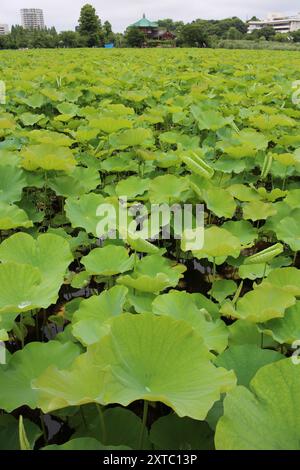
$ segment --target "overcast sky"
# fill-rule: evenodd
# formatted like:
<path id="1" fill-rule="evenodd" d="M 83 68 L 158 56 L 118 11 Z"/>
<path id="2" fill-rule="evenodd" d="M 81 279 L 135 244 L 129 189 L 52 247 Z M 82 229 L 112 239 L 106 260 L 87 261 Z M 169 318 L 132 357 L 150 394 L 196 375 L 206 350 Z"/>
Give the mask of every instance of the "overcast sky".
<path id="1" fill-rule="evenodd" d="M 0 0 L 0 23 L 20 24 L 20 8 L 40 8 L 44 9 L 45 22 L 47 26 L 54 26 L 59 30 L 74 29 L 77 23 L 81 6 L 89 2 L 96 7 L 98 14 L 103 21 L 108 20 L 112 23 L 115 32 L 123 32 L 127 26 L 140 18 L 144 12 L 148 18 L 152 20 L 164 18 L 170 18 L 187 22 L 197 18 L 214 19 L 237 16 L 245 20 L 255 15 L 261 18 L 271 12 L 283 12 L 289 14 L 297 13 L 300 9 L 299 0 L 214 0 L 210 2 L 205 0 L 89 0 Z"/>

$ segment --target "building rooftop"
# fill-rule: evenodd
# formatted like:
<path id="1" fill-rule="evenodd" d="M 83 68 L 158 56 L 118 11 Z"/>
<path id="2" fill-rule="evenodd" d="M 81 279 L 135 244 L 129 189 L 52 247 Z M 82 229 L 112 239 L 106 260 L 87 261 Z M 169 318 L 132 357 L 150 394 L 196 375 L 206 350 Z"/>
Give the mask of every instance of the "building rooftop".
<path id="1" fill-rule="evenodd" d="M 145 13 L 142 18 L 138 21 L 130 26 L 134 27 L 157 28 L 159 23 L 151 21 L 146 18 Z"/>

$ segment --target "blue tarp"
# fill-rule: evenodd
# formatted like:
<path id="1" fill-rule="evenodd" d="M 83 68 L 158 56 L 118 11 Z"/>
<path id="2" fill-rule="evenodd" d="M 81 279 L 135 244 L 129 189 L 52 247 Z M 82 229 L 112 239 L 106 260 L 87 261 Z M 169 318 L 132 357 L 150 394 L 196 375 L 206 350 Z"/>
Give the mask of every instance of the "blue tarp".
<path id="1" fill-rule="evenodd" d="M 114 48 L 114 43 L 108 43 L 110 44 L 105 44 L 105 46 L 104 47 L 108 49 Z"/>

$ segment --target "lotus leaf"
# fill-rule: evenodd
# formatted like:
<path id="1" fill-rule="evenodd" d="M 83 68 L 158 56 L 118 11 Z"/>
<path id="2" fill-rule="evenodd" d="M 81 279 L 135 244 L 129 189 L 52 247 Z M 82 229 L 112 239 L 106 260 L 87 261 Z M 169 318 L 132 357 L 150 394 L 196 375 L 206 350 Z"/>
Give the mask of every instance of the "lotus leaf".
<path id="1" fill-rule="evenodd" d="M 300 414 L 299 401 L 295 398 L 300 385 L 299 371 L 289 358 L 270 364 L 260 369 L 250 384 L 250 390 L 241 386 L 234 389 L 225 400 L 225 412 L 217 426 L 215 442 L 217 450 L 299 450 L 299 418 Z"/>
<path id="2" fill-rule="evenodd" d="M 97 344 L 91 346 L 86 354 L 78 358 L 70 372 L 50 368 L 34 382 L 34 387 L 38 389 L 40 394 L 39 404 L 45 412 L 73 404 L 82 404 L 94 401 L 102 403 L 118 403 L 125 406 L 137 400 L 160 401 L 173 408 L 179 417 L 186 416 L 203 421 L 215 401 L 217 401 L 221 394 L 231 389 L 235 384 L 234 374 L 221 368 L 217 368 L 210 362 L 211 356 L 203 344 L 201 338 L 184 322 L 174 320 L 168 317 L 159 317 L 147 315 L 123 315 L 114 320 L 109 334 Z"/>

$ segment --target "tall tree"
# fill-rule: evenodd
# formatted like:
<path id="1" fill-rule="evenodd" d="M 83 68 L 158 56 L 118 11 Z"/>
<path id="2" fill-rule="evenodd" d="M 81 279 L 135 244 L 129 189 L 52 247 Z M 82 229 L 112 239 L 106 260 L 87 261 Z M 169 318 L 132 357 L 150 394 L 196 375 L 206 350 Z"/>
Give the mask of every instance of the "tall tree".
<path id="1" fill-rule="evenodd" d="M 112 26 L 110 22 L 109 21 L 105 21 L 103 25 L 103 32 L 105 43 L 107 43 L 114 42 L 115 38 L 114 34 L 112 30 Z"/>
<path id="2" fill-rule="evenodd" d="M 95 9 L 92 5 L 87 4 L 82 7 L 79 20 L 79 24 L 78 31 L 81 36 L 85 39 L 88 47 L 101 46 L 104 41 L 102 28 L 101 21 L 98 16 Z"/>
<path id="3" fill-rule="evenodd" d="M 209 47 L 209 37 L 205 29 L 201 24 L 197 23 L 190 23 L 192 24 L 187 24 L 182 28 L 181 33 L 179 39 L 183 46 L 194 47 Z"/>
<path id="4" fill-rule="evenodd" d="M 125 37 L 126 45 L 129 47 L 142 47 L 142 46 L 145 42 L 145 36 L 143 32 L 138 28 L 134 27 L 129 27 L 126 32 Z"/>

